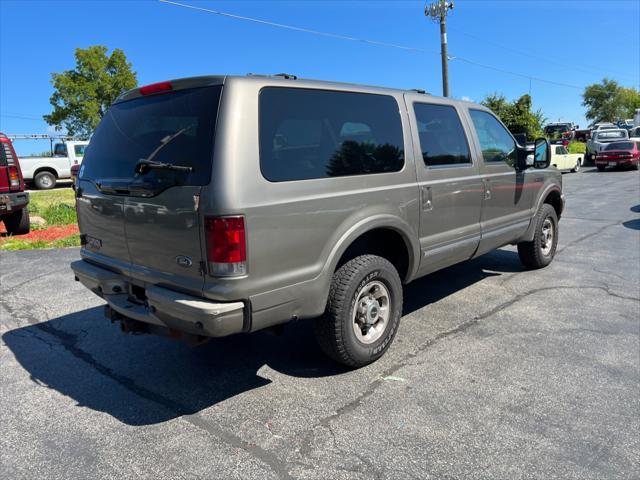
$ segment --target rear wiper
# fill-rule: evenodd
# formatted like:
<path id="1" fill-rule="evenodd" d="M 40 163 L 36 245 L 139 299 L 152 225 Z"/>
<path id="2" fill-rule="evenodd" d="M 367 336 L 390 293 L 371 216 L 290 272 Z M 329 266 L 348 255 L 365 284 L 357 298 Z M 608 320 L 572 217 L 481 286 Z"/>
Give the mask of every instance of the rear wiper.
<path id="1" fill-rule="evenodd" d="M 178 171 L 184 171 L 188 172 L 192 171 L 192 167 L 176 165 L 163 162 L 154 161 L 153 158 L 168 144 L 176 138 L 192 128 L 194 125 L 190 125 L 174 133 L 163 138 L 158 146 L 147 158 L 140 159 L 136 165 L 134 170 L 136 174 L 142 174 L 146 173 L 152 169 L 164 169 Z"/>
<path id="2" fill-rule="evenodd" d="M 176 165 L 174 164 L 146 159 L 142 159 L 137 162 L 135 169 L 135 173 L 141 175 L 146 173 L 152 169 L 161 169 L 177 171 L 190 172 L 194 169 L 190 166 Z"/>

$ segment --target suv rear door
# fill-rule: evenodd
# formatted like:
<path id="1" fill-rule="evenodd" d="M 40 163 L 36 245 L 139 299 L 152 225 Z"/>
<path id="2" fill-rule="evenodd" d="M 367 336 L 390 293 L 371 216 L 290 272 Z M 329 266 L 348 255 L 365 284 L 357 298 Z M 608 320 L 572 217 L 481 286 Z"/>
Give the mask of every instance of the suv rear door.
<path id="1" fill-rule="evenodd" d="M 204 257 L 201 242 L 201 221 L 198 210 L 201 187 L 210 182 L 217 111 L 222 85 L 180 89 L 170 84 L 168 88 L 115 103 L 99 124 L 86 151 L 79 178 L 83 201 L 78 203 L 81 231 L 91 237 L 96 236 L 102 242 L 87 242 L 86 248 L 129 262 L 131 276 L 145 283 L 174 285 L 195 292 L 200 292 L 204 283 L 200 265 Z M 102 214 L 95 209 L 98 204 L 107 204 L 117 210 L 117 214 Z"/>
<path id="2" fill-rule="evenodd" d="M 453 105 L 417 94 L 405 94 L 413 130 L 418 133 L 414 143 L 418 184 L 420 188 L 420 241 L 423 254 L 419 274 L 425 274 L 470 258 L 477 249 L 480 239 L 480 226 L 483 186 L 479 173 L 477 162 L 473 162 L 470 145 L 458 109 Z"/>

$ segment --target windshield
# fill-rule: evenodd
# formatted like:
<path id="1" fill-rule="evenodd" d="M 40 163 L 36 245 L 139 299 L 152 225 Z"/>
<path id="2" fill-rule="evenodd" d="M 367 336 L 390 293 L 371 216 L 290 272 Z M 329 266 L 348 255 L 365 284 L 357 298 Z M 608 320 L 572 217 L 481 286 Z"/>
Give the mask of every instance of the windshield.
<path id="1" fill-rule="evenodd" d="M 149 170 L 143 177 L 154 181 L 171 180 L 183 185 L 207 185 L 210 179 L 215 125 L 222 85 L 184 90 L 139 98 L 112 105 L 94 133 L 85 153 L 81 179 L 133 179 L 136 166 L 140 160 L 147 159 L 153 154 L 153 161 L 191 167 L 191 172 L 168 170 Z"/>
<path id="2" fill-rule="evenodd" d="M 606 146 L 605 150 L 609 151 L 610 150 L 632 150 L 633 148 L 633 143 L 631 142 L 614 142 Z"/>
<path id="3" fill-rule="evenodd" d="M 545 127 L 545 130 L 547 134 L 548 135 L 552 133 L 564 133 L 569 131 L 569 127 L 566 125 L 552 125 L 554 126 L 549 126 Z"/>

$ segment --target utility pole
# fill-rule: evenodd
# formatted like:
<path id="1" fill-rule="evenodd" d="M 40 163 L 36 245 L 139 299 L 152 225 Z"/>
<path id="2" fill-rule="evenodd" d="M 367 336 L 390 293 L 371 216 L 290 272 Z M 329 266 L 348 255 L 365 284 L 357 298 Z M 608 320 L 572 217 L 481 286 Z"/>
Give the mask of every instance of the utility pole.
<path id="1" fill-rule="evenodd" d="M 443 94 L 444 98 L 449 96 L 448 74 L 448 61 L 447 44 L 446 23 L 446 19 L 448 11 L 454 9 L 454 1 L 438 0 L 425 7 L 425 16 L 430 17 L 434 21 L 440 23 L 441 43 L 442 71 Z"/>

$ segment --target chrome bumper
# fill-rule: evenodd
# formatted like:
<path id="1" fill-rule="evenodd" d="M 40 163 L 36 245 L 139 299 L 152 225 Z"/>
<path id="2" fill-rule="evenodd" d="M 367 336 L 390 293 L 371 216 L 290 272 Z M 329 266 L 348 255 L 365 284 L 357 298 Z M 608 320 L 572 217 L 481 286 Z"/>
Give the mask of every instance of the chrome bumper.
<path id="1" fill-rule="evenodd" d="M 126 276 L 81 260 L 72 262 L 71 268 L 74 272 L 76 279 L 93 292 L 104 299 L 112 309 L 122 316 L 138 321 L 195 335 L 214 337 L 221 337 L 244 331 L 244 302 L 218 303 L 153 285 L 145 289 L 146 300 L 142 302 L 133 297 L 130 282 Z"/>

